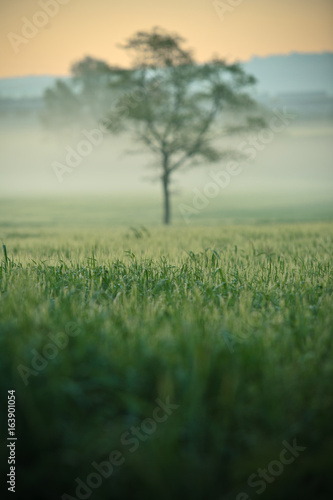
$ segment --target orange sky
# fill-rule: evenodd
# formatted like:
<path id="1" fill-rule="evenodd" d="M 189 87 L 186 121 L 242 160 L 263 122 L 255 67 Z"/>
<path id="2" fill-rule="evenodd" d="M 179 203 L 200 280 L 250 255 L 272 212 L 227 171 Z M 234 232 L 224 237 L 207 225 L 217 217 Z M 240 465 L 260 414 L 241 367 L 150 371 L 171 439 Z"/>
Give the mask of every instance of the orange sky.
<path id="1" fill-rule="evenodd" d="M 115 46 L 140 29 L 149 29 L 156 25 L 179 33 L 188 40 L 188 45 L 194 48 L 198 60 L 202 61 L 215 54 L 231 59 L 248 60 L 251 56 L 284 53 L 292 51 L 317 52 L 333 49 L 333 0 L 220 0 L 226 6 L 239 3 L 237 7 L 232 7 L 220 18 L 215 9 L 212 0 L 8 0 L 0 0 L 1 58 L 0 77 L 39 74 L 55 74 L 60 75 L 68 73 L 71 63 L 88 54 L 114 63 L 127 65 L 128 61 L 123 51 Z M 42 9 L 40 5 L 49 3 L 58 11 L 52 18 L 48 15 L 36 16 Z M 45 26 L 34 28 L 34 33 L 21 32 L 25 22 L 22 17 Z"/>

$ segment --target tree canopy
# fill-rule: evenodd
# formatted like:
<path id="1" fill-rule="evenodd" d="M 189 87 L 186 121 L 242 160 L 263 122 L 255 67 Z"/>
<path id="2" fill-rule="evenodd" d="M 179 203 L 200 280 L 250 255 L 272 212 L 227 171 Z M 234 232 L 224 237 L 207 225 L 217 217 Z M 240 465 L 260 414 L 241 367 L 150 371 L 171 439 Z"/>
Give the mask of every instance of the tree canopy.
<path id="1" fill-rule="evenodd" d="M 149 32 L 139 31 L 121 47 L 132 54 L 133 61 L 130 69 L 111 67 L 107 63 L 88 57 L 72 66 L 72 90 L 65 84 L 57 84 L 56 88 L 45 95 L 48 112 L 54 113 L 54 103 L 58 97 L 69 112 L 77 118 L 80 108 L 101 121 L 112 134 L 128 133 L 154 157 L 157 171 L 162 183 L 164 204 L 164 223 L 170 223 L 170 181 L 173 173 L 178 170 L 200 164 L 214 163 L 230 157 L 239 156 L 239 152 L 227 147 L 221 139 L 265 126 L 263 117 L 249 91 L 256 82 L 254 77 L 245 73 L 240 64 L 229 64 L 218 57 L 200 65 L 195 61 L 192 51 L 184 47 L 185 41 L 181 36 L 156 27 Z M 71 104 L 67 106 L 66 102 L 71 100 Z"/>

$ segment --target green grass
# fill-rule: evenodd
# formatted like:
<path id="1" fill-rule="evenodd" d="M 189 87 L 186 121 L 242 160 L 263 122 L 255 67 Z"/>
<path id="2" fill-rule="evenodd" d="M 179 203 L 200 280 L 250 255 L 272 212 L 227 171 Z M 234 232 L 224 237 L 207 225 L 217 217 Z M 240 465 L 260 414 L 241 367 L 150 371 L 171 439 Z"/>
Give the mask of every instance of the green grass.
<path id="1" fill-rule="evenodd" d="M 173 227 L 166 229 L 146 223 L 147 231 L 103 224 L 62 224 L 64 213 L 47 226 L 40 223 L 49 213 L 27 207 L 26 224 L 20 225 L 20 205 L 11 204 L 10 216 L 1 215 L 2 235 L 10 261 L 0 267 L 0 379 L 4 402 L 7 390 L 16 389 L 17 461 L 17 498 L 58 499 L 65 493 L 77 499 L 76 477 L 84 481 L 95 470 L 91 463 L 105 461 L 113 450 L 119 450 L 125 460 L 88 498 L 153 500 L 174 498 L 206 500 L 235 499 L 243 491 L 252 499 L 257 498 L 256 488 L 247 485 L 248 477 L 278 458 L 286 440 L 307 448 L 258 495 L 264 499 L 330 499 L 332 491 L 333 423 L 332 255 L 333 224 L 329 222 L 280 224 L 215 225 L 211 227 Z M 133 453 L 120 437 L 153 415 L 157 400 L 169 400 L 179 406 L 144 439 Z M 45 353 L 56 337 L 68 340 L 67 345 L 53 349 L 53 359 L 48 359 Z M 44 367 L 37 369 L 32 364 L 37 353 L 44 356 Z M 2 413 L 1 436 L 7 436 L 6 414 Z M 1 457 L 6 461 L 7 448 L 1 447 Z M 36 371 L 24 375 L 22 366 Z"/>

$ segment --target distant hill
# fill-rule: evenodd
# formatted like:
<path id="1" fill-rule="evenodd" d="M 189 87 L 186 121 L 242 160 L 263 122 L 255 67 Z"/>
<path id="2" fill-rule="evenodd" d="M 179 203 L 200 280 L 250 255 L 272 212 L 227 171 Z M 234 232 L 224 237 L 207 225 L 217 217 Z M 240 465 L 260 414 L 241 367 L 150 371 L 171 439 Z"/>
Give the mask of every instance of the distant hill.
<path id="1" fill-rule="evenodd" d="M 0 98 L 36 98 L 42 96 L 46 88 L 52 86 L 57 79 L 65 79 L 69 77 L 48 75 L 44 76 L 36 75 L 38 76 L 17 77 L 0 79 Z"/>
<path id="2" fill-rule="evenodd" d="M 245 70 L 249 73 L 254 75 L 258 80 L 258 93 L 263 94 L 274 95 L 290 93 L 323 92 L 333 96 L 333 52 L 317 53 L 292 53 L 288 55 L 276 55 L 265 57 L 253 57 L 250 61 L 243 63 Z M 45 89 L 53 84 L 55 80 L 59 78 L 65 79 L 69 77 L 50 76 L 32 76 L 0 79 L 0 98 L 32 98 L 41 97 Z"/>
<path id="3" fill-rule="evenodd" d="M 285 93 L 325 92 L 330 95 L 333 95 L 333 52 L 319 53 L 321 54 L 293 53 L 289 55 L 277 55 L 265 57 L 254 57 L 250 61 L 243 64 L 247 72 L 254 75 L 258 80 L 258 92 L 274 95 Z"/>

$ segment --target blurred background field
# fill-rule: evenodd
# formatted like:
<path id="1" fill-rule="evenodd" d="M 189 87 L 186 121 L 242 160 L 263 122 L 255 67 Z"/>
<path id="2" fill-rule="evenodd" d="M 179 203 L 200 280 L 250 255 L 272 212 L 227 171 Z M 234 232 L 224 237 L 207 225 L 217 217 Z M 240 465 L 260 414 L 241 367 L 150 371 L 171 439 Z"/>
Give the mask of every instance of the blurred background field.
<path id="1" fill-rule="evenodd" d="M 2 233 L 13 235 L 12 231 L 22 232 L 23 228 L 36 230 L 45 229 L 50 230 L 96 228 L 107 230 L 118 227 L 140 226 L 161 227 L 162 209 L 161 199 L 157 196 L 136 196 L 113 194 L 96 196 L 90 194 L 85 196 L 79 195 L 56 197 L 3 197 L 0 201 L 0 225 Z M 177 227 L 220 226 L 235 224 L 267 224 L 328 221 L 333 220 L 333 202 L 330 185 L 326 186 L 319 193 L 309 189 L 298 192 L 296 188 L 279 192 L 252 191 L 228 189 L 222 190 L 215 199 L 211 199 L 205 208 L 189 216 L 188 223 L 184 218 L 179 206 L 193 207 L 193 193 L 173 196 L 172 224 Z"/>
<path id="2" fill-rule="evenodd" d="M 169 257 L 183 252 L 203 250 L 208 247 L 217 248 L 225 245 L 251 241 L 255 245 L 257 241 L 269 240 L 270 235 L 276 236 L 282 241 L 293 241 L 299 232 L 312 230 L 319 235 L 325 235 L 326 228 L 330 228 L 333 220 L 333 203 L 330 191 L 320 196 L 290 193 L 282 196 L 263 194 L 230 193 L 227 189 L 198 214 L 194 214 L 187 225 L 178 209 L 177 200 L 192 207 L 192 197 L 175 197 L 173 226 L 166 229 L 161 226 L 162 209 L 160 199 L 156 198 L 104 196 L 68 197 L 54 198 L 3 198 L 0 202 L 0 236 L 2 244 L 6 244 L 9 253 L 21 262 L 27 262 L 32 259 L 57 258 L 66 258 L 70 255 L 79 255 L 83 258 L 90 257 L 92 253 L 107 260 L 122 256 L 125 250 L 136 251 L 154 257 L 162 255 Z"/>

